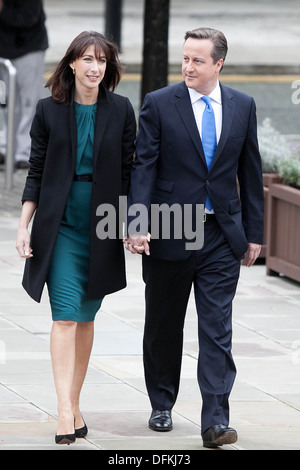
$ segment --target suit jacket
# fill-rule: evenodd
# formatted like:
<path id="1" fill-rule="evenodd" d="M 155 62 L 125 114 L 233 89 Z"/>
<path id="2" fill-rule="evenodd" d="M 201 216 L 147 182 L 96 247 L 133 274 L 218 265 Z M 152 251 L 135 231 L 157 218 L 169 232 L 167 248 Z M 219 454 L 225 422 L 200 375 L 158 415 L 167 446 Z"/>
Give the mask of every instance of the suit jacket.
<path id="1" fill-rule="evenodd" d="M 53 251 L 75 171 L 77 144 L 77 127 L 74 101 L 69 106 L 58 104 L 50 97 L 39 101 L 31 132 L 32 141 L 29 171 L 24 190 L 22 201 L 31 200 L 38 204 L 31 231 L 31 246 L 33 250 L 33 258 L 26 260 L 23 282 L 24 288 L 33 299 L 39 302 L 46 281 Z M 128 99 L 107 91 L 100 85 L 98 100 L 95 129 L 93 160 L 93 182 L 91 206 L 90 255 L 88 298 L 100 298 L 109 293 L 119 290 L 126 285 L 123 243 L 117 232 L 115 239 L 100 240 L 95 232 L 100 218 L 96 216 L 97 207 L 101 204 L 111 204 L 116 210 L 118 221 L 119 196 L 127 195 L 135 145 L 136 131 L 136 122 L 133 109 Z"/>
<path id="2" fill-rule="evenodd" d="M 149 208 L 151 204 L 179 204 L 183 208 L 184 204 L 204 204 L 209 194 L 217 220 L 236 257 L 241 260 L 247 250 L 249 242 L 261 244 L 263 240 L 263 194 L 261 160 L 258 147 L 257 136 L 256 109 L 254 100 L 245 94 L 221 85 L 222 107 L 222 131 L 212 164 L 208 170 L 187 87 L 183 82 L 151 93 L 146 96 L 140 115 L 139 131 L 137 139 L 136 156 L 132 171 L 129 205 L 140 203 L 145 205 Z M 152 256 L 163 259 L 176 260 L 187 258 L 190 254 L 185 248 L 186 239 L 183 235 L 182 239 L 151 239 L 150 248 Z"/>

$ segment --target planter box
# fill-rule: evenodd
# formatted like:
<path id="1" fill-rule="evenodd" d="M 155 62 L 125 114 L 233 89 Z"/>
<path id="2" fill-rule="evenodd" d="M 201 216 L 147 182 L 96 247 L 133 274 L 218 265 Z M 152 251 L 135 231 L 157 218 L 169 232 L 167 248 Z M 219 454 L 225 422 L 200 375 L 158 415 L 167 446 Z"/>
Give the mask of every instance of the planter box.
<path id="1" fill-rule="evenodd" d="M 266 260 L 267 270 L 267 274 L 272 275 L 281 273 L 288 277 L 300 282 L 300 190 L 281 184 L 273 184 L 269 187 L 268 196 L 268 216 L 267 223 L 268 227 L 267 234 L 267 255 Z"/>
<path id="2" fill-rule="evenodd" d="M 266 258 L 267 254 L 267 242 L 269 230 L 268 219 L 268 201 L 269 189 L 272 184 L 281 182 L 281 178 L 277 174 L 269 173 L 264 173 L 263 176 L 264 199 L 264 242 L 262 246 L 261 251 L 259 258 Z"/>

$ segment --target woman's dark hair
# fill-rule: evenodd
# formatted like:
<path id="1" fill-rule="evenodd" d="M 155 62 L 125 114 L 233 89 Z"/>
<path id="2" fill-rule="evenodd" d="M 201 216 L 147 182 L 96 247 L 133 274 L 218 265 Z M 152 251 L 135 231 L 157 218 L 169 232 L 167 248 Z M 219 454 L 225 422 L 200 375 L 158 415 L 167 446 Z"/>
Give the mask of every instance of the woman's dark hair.
<path id="1" fill-rule="evenodd" d="M 211 28 L 199 28 L 194 30 L 186 32 L 185 37 L 185 42 L 188 38 L 203 39 L 207 39 L 213 42 L 212 57 L 215 64 L 218 60 L 223 59 L 223 64 L 227 55 L 228 47 L 226 38 L 222 32 Z M 223 65 L 221 69 L 222 71 Z"/>
<path id="2" fill-rule="evenodd" d="M 94 31 L 84 31 L 75 38 L 70 45 L 65 55 L 56 68 L 54 72 L 45 85 L 45 87 L 51 89 L 53 100 L 59 103 L 69 104 L 71 99 L 72 90 L 74 86 L 74 75 L 70 63 L 83 56 L 86 50 L 89 46 L 94 45 L 96 58 L 100 58 L 104 54 L 107 61 L 107 65 L 105 75 L 102 82 L 106 89 L 114 91 L 121 79 L 122 67 L 118 55 L 118 50 L 117 45 L 110 41 L 101 34 Z"/>

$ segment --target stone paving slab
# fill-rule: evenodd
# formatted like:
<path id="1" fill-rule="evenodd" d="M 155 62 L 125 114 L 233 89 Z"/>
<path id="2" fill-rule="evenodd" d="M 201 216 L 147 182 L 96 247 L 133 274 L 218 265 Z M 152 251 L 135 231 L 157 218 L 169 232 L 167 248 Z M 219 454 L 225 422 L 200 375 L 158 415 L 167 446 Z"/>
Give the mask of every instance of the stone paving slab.
<path id="1" fill-rule="evenodd" d="M 181 386 L 173 414 L 174 430 L 169 433 L 154 433 L 147 428 L 150 406 L 144 383 L 142 357 L 142 339 L 144 320 L 144 288 L 141 278 L 140 258 L 127 253 L 128 288 L 106 298 L 95 322 L 95 342 L 82 396 L 82 412 L 90 431 L 86 439 L 77 440 L 73 446 L 56 446 L 54 442 L 57 415 L 55 394 L 49 349 L 49 337 L 51 329 L 51 315 L 46 291 L 39 305 L 32 301 L 21 288 L 23 265 L 15 250 L 15 240 L 20 210 L 20 203 L 26 172 L 18 171 L 14 173 L 14 188 L 10 191 L 5 191 L 3 166 L 0 170 L 0 450 L 105 450 L 109 453 L 118 450 L 171 451 L 181 449 L 188 451 L 202 450 L 200 419 L 201 400 L 196 377 L 198 347 L 195 306 L 192 296 L 187 311 Z M 267 277 L 265 265 L 257 265 L 250 269 L 243 267 L 234 306 L 233 324 L 234 338 L 233 351 L 238 372 L 231 398 L 231 425 L 237 429 L 239 436 L 238 443 L 220 450 L 300 450 L 300 285 L 285 277 Z M 248 1 L 214 2 L 202 1 L 200 11 L 198 0 L 181 1 L 173 0 L 170 27 L 170 62 L 177 67 L 184 31 L 205 23 L 224 30 L 230 42 L 229 66 L 248 67 L 280 66 L 289 67 L 300 63 L 299 30 L 300 4 L 296 1 Z M 51 46 L 47 54 L 47 66 L 60 59 L 71 39 L 84 28 L 103 29 L 104 0 L 73 1 L 45 0 Z M 125 1 L 122 61 L 135 68 L 141 61 L 142 3 L 138 0 Z M 135 90 L 134 98 L 138 110 L 138 82 L 128 85 L 129 95 Z"/>

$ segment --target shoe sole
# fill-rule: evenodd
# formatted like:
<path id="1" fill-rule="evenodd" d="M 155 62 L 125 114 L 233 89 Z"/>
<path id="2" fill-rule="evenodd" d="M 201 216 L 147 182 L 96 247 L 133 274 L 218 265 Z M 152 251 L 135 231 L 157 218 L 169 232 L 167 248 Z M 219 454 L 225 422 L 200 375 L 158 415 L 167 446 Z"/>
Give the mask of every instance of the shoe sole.
<path id="1" fill-rule="evenodd" d="M 203 441 L 203 446 L 206 447 L 210 448 L 214 448 L 228 444 L 234 444 L 237 440 L 237 433 L 235 432 L 230 432 L 226 433 L 225 431 L 225 433 L 218 437 L 212 441 Z"/>
<path id="2" fill-rule="evenodd" d="M 167 432 L 172 430 L 173 428 L 173 426 L 172 425 L 164 428 L 162 427 L 151 426 L 149 423 L 149 429 L 154 430 L 152 431 L 163 432 Z"/>
<path id="3" fill-rule="evenodd" d="M 55 443 L 59 445 L 64 445 L 64 444 L 68 445 L 76 443 L 75 442 L 75 440 L 71 440 L 67 438 L 64 438 L 58 442 Z"/>

